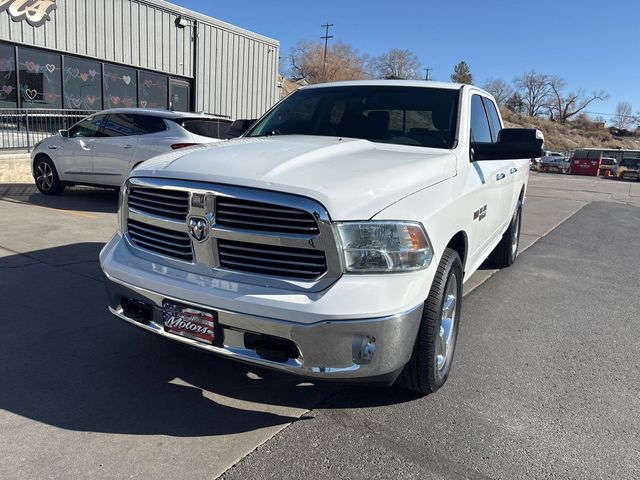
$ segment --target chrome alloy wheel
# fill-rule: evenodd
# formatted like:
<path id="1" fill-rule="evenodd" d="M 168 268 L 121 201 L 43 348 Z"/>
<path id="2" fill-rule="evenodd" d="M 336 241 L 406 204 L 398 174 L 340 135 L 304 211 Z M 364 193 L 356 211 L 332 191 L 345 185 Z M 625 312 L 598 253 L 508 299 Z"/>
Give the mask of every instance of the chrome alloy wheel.
<path id="1" fill-rule="evenodd" d="M 436 359 L 438 372 L 444 371 L 443 370 L 451 360 L 455 341 L 454 335 L 457 309 L 457 300 L 459 295 L 457 277 L 452 273 L 448 281 L 444 298 L 439 332 L 436 341 Z"/>
<path id="2" fill-rule="evenodd" d="M 518 211 L 515 222 L 511 244 L 511 255 L 515 258 L 517 252 L 519 240 L 519 236 L 520 224 L 521 223 L 520 218 L 521 213 Z"/>
<path id="3" fill-rule="evenodd" d="M 41 162 L 38 166 L 36 170 L 36 181 L 40 187 L 44 191 L 48 191 L 52 187 L 53 183 L 53 172 L 51 166 L 46 162 Z"/>

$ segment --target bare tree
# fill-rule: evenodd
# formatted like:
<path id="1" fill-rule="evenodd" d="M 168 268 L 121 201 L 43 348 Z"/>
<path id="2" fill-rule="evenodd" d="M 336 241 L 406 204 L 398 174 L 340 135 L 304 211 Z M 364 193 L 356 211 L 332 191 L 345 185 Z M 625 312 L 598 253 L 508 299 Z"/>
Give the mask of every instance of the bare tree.
<path id="1" fill-rule="evenodd" d="M 356 80 L 366 78 L 365 66 L 366 58 L 350 45 L 341 42 L 337 42 L 329 46 L 325 63 L 324 58 L 324 45 L 319 42 L 312 42 L 300 41 L 291 51 L 291 78 L 296 81 L 304 81 L 310 84 L 344 80 Z"/>
<path id="2" fill-rule="evenodd" d="M 501 79 L 488 79 L 483 88 L 488 92 L 494 97 L 496 101 L 499 106 L 505 106 L 506 101 L 512 96 L 513 90 L 511 86 Z"/>
<path id="3" fill-rule="evenodd" d="M 582 112 L 594 101 L 607 99 L 609 96 L 605 91 L 595 91 L 588 95 L 581 89 L 564 95 L 565 84 L 564 80 L 558 76 L 548 77 L 548 85 L 550 90 L 547 107 L 551 118 L 563 124 L 569 119 Z"/>
<path id="4" fill-rule="evenodd" d="M 514 85 L 522 100 L 524 107 L 524 113 L 528 116 L 533 117 L 538 116 L 548 110 L 549 101 L 549 97 L 551 90 L 549 83 L 549 78 L 547 75 L 539 74 L 532 70 L 514 79 Z"/>
<path id="5" fill-rule="evenodd" d="M 469 66 L 466 61 L 461 61 L 455 65 L 454 70 L 450 77 L 452 82 L 460 83 L 465 84 L 473 84 L 473 78 Z"/>
<path id="6" fill-rule="evenodd" d="M 632 113 L 632 105 L 628 102 L 624 101 L 617 104 L 614 116 L 612 120 L 615 127 L 621 130 L 631 130 L 636 124 L 636 120 Z"/>
<path id="7" fill-rule="evenodd" d="M 379 56 L 373 58 L 370 63 L 370 67 L 376 78 L 393 79 L 420 79 L 420 62 L 414 53 L 405 49 L 391 49 L 390 51 Z"/>

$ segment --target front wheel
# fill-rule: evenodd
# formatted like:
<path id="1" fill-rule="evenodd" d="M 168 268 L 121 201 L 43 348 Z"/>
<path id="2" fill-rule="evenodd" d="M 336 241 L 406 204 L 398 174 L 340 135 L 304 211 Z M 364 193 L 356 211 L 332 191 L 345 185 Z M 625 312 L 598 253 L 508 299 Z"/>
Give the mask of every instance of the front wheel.
<path id="1" fill-rule="evenodd" d="M 56 195 L 62 193 L 65 187 L 64 183 L 60 181 L 56 168 L 51 159 L 43 156 L 38 158 L 35 162 L 34 169 L 36 186 L 40 192 L 46 195 Z"/>
<path id="2" fill-rule="evenodd" d="M 461 309 L 463 272 L 461 259 L 455 250 L 446 248 L 439 265 L 428 297 L 425 302 L 420 326 L 411 357 L 409 361 L 398 378 L 397 383 L 402 388 L 423 394 L 433 393 L 443 386 L 447 379 L 451 368 L 457 338 Z"/>

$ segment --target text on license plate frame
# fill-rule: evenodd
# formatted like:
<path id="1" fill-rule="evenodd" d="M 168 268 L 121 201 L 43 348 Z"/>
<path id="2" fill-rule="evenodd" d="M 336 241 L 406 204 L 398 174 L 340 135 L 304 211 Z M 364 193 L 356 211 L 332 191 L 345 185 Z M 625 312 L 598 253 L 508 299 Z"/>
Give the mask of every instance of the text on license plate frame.
<path id="1" fill-rule="evenodd" d="M 186 305 L 164 300 L 163 304 L 162 313 L 163 327 L 166 332 L 206 344 L 211 345 L 215 345 L 218 340 L 218 321 L 216 312 L 202 310 Z"/>

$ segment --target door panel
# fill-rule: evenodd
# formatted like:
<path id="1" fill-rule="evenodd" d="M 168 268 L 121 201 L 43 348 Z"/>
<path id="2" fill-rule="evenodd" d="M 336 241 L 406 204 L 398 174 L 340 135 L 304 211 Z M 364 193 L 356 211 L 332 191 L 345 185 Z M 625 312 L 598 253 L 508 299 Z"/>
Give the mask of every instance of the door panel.
<path id="1" fill-rule="evenodd" d="M 93 115 L 79 122 L 70 128 L 68 138 L 62 137 L 59 146 L 57 153 L 57 165 L 61 179 L 65 181 L 93 183 L 93 165 L 92 156 L 93 144 L 101 136 L 101 126 L 107 115 Z"/>
<path id="2" fill-rule="evenodd" d="M 512 210 L 515 204 L 516 198 L 517 175 L 519 162 L 511 160 L 492 161 L 500 166 L 500 171 L 496 173 L 496 177 L 499 190 L 499 201 L 497 213 L 502 222 L 498 222 L 498 230 L 497 234 L 501 234 L 504 229 L 506 229 L 511 219 Z M 502 128 L 502 123 L 495 105 L 493 101 L 486 97 L 482 98 L 489 121 L 491 132 L 492 142 L 497 142 L 499 137 L 499 133 Z"/>
<path id="3" fill-rule="evenodd" d="M 471 211 L 474 227 L 475 248 L 474 252 L 480 253 L 487 249 L 501 232 L 504 215 L 504 198 L 509 172 L 505 172 L 505 165 L 503 161 L 485 160 L 472 162 L 471 168 L 467 169 L 468 180 L 472 193 Z M 484 105 L 483 98 L 479 95 L 471 95 L 471 125 L 470 138 L 477 143 L 492 143 L 494 139 L 488 116 Z"/>
<path id="4" fill-rule="evenodd" d="M 102 126 L 103 135 L 93 143 L 92 156 L 94 168 L 94 183 L 117 186 L 123 182 L 130 170 L 130 164 L 135 151 L 138 139 L 136 126 L 131 115 L 123 114 L 110 114 Z"/>

